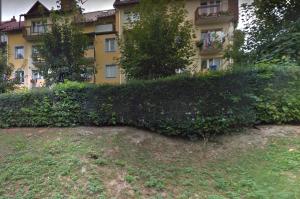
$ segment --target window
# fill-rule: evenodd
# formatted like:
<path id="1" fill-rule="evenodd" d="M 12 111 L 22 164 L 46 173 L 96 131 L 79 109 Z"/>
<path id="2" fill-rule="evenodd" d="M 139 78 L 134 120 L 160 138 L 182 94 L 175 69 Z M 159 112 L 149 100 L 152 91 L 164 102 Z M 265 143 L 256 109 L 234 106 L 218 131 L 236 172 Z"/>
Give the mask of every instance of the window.
<path id="1" fill-rule="evenodd" d="M 1 43 L 7 43 L 7 34 L 5 33 L 1 33 Z"/>
<path id="2" fill-rule="evenodd" d="M 114 38 L 110 38 L 112 39 L 106 39 L 105 42 L 105 51 L 108 52 L 115 52 L 116 48 L 116 39 Z"/>
<path id="3" fill-rule="evenodd" d="M 211 5 L 220 5 L 221 4 L 221 0 L 202 0 L 200 4 L 202 5 L 200 6 L 205 6 L 209 5 L 213 6 Z"/>
<path id="4" fill-rule="evenodd" d="M 136 22 L 140 20 L 140 16 L 139 13 L 138 13 L 131 11 L 125 11 L 124 13 L 124 17 L 123 19 L 125 23 L 132 23 Z"/>
<path id="5" fill-rule="evenodd" d="M 199 14 L 205 16 L 215 15 L 221 11 L 221 0 L 211 0 L 207 1 L 201 1 L 200 6 Z"/>
<path id="6" fill-rule="evenodd" d="M 20 70 L 19 70 L 15 72 L 15 78 L 19 84 L 24 84 L 25 78 L 25 76 L 24 71 Z"/>
<path id="7" fill-rule="evenodd" d="M 45 33 L 46 31 L 46 26 L 44 22 L 40 21 L 35 21 L 37 22 L 32 22 L 32 33 Z"/>
<path id="8" fill-rule="evenodd" d="M 87 49 L 94 49 L 94 36 L 88 36 L 88 44 Z"/>
<path id="9" fill-rule="evenodd" d="M 37 70 L 32 70 L 32 78 L 33 80 L 37 80 L 42 79 L 42 77 L 39 71 Z"/>
<path id="10" fill-rule="evenodd" d="M 40 55 L 39 50 L 40 46 L 36 45 L 32 46 L 32 56 L 33 62 L 37 62 L 40 63 L 44 61 L 42 57 Z"/>
<path id="11" fill-rule="evenodd" d="M 111 32 L 113 31 L 113 24 L 99 24 L 101 25 L 96 25 L 96 33 L 100 33 Z"/>
<path id="12" fill-rule="evenodd" d="M 209 59 L 203 59 L 201 62 L 201 69 L 204 70 L 208 69 L 213 70 L 217 70 L 221 68 L 222 63 L 222 59 L 220 58 L 213 58 Z"/>
<path id="13" fill-rule="evenodd" d="M 221 30 L 212 30 L 210 31 L 203 31 L 201 34 L 201 41 L 203 41 L 203 49 L 214 48 L 222 47 L 222 45 L 225 41 L 226 37 L 224 32 Z"/>
<path id="14" fill-rule="evenodd" d="M 201 70 L 204 70 L 208 68 L 207 64 L 207 60 L 202 60 L 201 63 Z"/>
<path id="15" fill-rule="evenodd" d="M 24 47 L 22 46 L 19 46 L 15 47 L 15 59 L 24 59 Z"/>
<path id="16" fill-rule="evenodd" d="M 32 46 L 32 57 L 38 57 L 39 55 L 39 50 L 38 52 L 39 46 Z"/>
<path id="17" fill-rule="evenodd" d="M 106 65 L 105 71 L 106 77 L 107 78 L 116 78 L 117 76 L 117 66 L 115 65 Z"/>

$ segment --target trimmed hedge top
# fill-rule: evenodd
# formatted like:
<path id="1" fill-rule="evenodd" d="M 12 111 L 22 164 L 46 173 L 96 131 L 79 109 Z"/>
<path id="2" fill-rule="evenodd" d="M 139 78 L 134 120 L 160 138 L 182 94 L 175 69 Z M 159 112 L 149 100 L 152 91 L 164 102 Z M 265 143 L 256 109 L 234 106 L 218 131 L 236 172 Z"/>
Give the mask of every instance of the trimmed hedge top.
<path id="1" fill-rule="evenodd" d="M 99 85 L 88 85 L 77 83 L 70 83 L 59 85 L 53 89 L 45 89 L 23 93 L 0 95 L 0 127 L 4 128 L 11 127 L 43 127 L 47 126 L 64 127 L 83 125 L 93 125 L 100 126 L 123 125 L 147 129 L 167 135 L 176 135 L 192 137 L 204 137 L 232 131 L 243 127 L 261 123 L 299 122 L 300 109 L 299 82 L 300 74 L 298 70 L 252 69 L 253 70 L 217 73 L 195 77 L 185 76 L 153 81 L 138 81 L 119 86 Z M 283 109 L 282 103 L 290 105 Z M 289 114 L 283 114 L 287 107 Z"/>

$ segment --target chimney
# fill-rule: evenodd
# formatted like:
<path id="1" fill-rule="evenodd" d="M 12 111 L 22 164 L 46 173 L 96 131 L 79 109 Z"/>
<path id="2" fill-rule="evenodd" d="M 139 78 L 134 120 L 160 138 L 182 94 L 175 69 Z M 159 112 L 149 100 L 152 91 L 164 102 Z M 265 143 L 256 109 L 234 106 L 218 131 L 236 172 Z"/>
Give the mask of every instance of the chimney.
<path id="1" fill-rule="evenodd" d="M 16 19 L 14 15 L 12 19 L 11 17 L 11 22 L 16 22 Z"/>
<path id="2" fill-rule="evenodd" d="M 76 0 L 60 0 L 61 2 L 61 10 L 65 12 L 68 12 L 74 10 L 76 7 Z"/>

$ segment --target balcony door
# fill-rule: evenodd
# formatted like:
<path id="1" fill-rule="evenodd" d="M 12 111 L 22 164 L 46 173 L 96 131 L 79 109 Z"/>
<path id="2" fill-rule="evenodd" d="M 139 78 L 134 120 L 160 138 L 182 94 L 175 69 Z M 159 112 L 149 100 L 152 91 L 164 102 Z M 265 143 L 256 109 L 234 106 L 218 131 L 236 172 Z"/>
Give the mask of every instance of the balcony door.
<path id="1" fill-rule="evenodd" d="M 199 14 L 203 16 L 207 16 L 216 15 L 221 11 L 221 0 L 203 0 L 202 2 L 201 0 L 200 7 L 200 12 Z"/>
<path id="2" fill-rule="evenodd" d="M 220 29 L 221 30 L 216 30 L 202 31 L 201 34 L 202 48 L 203 49 L 217 48 L 219 44 L 219 47 L 222 46 L 225 41 L 226 37 L 225 38 L 225 33 Z"/>

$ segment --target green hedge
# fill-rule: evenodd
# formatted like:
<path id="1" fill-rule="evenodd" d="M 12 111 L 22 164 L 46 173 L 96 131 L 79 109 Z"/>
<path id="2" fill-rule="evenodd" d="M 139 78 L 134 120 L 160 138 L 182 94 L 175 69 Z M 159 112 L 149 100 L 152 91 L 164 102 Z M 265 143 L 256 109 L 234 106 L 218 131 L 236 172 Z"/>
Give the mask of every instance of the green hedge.
<path id="1" fill-rule="evenodd" d="M 166 135 L 176 135 L 192 137 L 204 137 L 228 132 L 259 123 L 299 123 L 300 99 L 298 88 L 300 74 L 298 70 L 252 69 L 250 70 L 210 74 L 194 77 L 175 77 L 162 80 L 134 82 L 119 86 L 111 86 L 107 85 L 101 86 L 77 84 L 71 83 L 58 86 L 51 90 L 43 90 L 14 94 L 6 94 L 0 95 L 0 127 L 4 128 L 13 127 L 67 127 L 80 125 L 111 126 L 130 126 L 148 129 Z"/>

